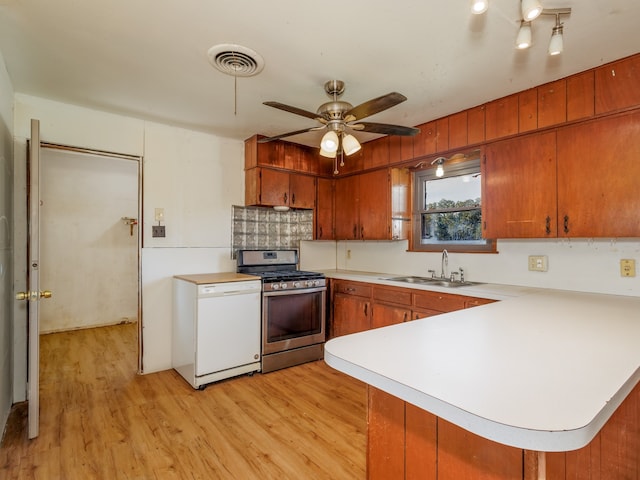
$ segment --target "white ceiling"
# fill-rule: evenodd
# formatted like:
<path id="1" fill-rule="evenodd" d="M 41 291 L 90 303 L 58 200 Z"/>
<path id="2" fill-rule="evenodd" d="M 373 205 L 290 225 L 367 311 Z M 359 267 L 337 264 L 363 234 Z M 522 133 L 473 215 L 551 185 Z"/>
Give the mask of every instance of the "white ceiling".
<path id="1" fill-rule="evenodd" d="M 542 16 L 533 23 L 534 47 L 524 52 L 513 48 L 520 20 L 518 0 L 491 0 L 489 11 L 481 16 L 470 15 L 469 1 L 403 0 L 389 1 L 213 0 L 0 0 L 0 48 L 16 92 L 209 132 L 220 136 L 244 139 L 255 133 L 274 135 L 317 125 L 313 120 L 262 105 L 263 101 L 276 101 L 312 111 L 327 100 L 322 84 L 334 78 L 347 83 L 343 99 L 355 105 L 395 90 L 409 100 L 366 120 L 412 126 L 639 52 L 640 0 L 541 0 L 545 8 L 572 7 L 571 16 L 563 17 L 565 50 L 559 57 L 549 57 L 546 52 L 555 17 Z M 257 51 L 265 60 L 265 69 L 257 76 L 235 78 L 215 70 L 208 61 L 207 50 L 219 43 L 239 44 Z M 317 135 L 310 133 L 288 138 L 303 144 L 316 144 Z M 361 142 L 375 137 L 358 133 Z"/>

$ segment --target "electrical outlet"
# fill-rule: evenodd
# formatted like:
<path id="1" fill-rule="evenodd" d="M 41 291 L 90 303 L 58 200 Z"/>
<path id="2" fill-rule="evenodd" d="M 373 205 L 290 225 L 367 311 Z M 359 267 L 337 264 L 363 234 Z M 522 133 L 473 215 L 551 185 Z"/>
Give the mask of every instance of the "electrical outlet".
<path id="1" fill-rule="evenodd" d="M 528 270 L 533 271 L 546 272 L 548 269 L 548 260 L 546 254 L 541 256 L 528 256 Z"/>
<path id="2" fill-rule="evenodd" d="M 152 226 L 152 237 L 165 237 L 165 226 Z"/>
<path id="3" fill-rule="evenodd" d="M 351 251 L 349 248 L 346 252 L 346 257 L 347 259 L 351 259 Z"/>
<path id="4" fill-rule="evenodd" d="M 636 277 L 635 268 L 635 259 L 620 259 L 620 273 L 622 277 Z"/>

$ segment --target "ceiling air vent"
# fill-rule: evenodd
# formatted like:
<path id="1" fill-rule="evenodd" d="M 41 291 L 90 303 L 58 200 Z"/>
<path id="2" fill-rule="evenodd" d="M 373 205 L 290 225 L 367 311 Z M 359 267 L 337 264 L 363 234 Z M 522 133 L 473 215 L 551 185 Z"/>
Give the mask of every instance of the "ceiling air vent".
<path id="1" fill-rule="evenodd" d="M 253 76 L 261 72 L 264 67 L 264 60 L 258 53 L 249 48 L 240 45 L 228 44 L 222 44 L 211 47 L 208 51 L 209 62 L 217 69 L 223 73 L 234 76 L 248 77 Z"/>

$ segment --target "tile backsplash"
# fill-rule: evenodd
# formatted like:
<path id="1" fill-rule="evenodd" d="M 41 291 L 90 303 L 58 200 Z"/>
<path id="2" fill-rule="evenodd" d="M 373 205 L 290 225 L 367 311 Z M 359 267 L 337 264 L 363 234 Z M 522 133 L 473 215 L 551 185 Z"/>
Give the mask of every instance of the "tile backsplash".
<path id="1" fill-rule="evenodd" d="M 254 207 L 232 206 L 232 255 L 235 259 L 237 251 L 241 249 L 270 249 L 299 248 L 300 240 L 313 240 L 313 210 L 299 210 L 277 211 L 272 208 L 264 207 Z"/>

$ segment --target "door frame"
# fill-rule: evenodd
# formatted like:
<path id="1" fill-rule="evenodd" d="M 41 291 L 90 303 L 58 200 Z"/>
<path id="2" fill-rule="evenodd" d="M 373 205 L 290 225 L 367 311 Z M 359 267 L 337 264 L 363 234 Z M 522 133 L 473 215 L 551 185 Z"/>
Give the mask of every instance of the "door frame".
<path id="1" fill-rule="evenodd" d="M 143 157 L 139 155 L 134 155 L 74 146 L 41 141 L 40 148 L 45 148 L 57 150 L 62 150 L 99 156 L 121 159 L 125 160 L 136 161 L 138 166 L 137 173 L 138 182 L 137 183 L 138 208 L 137 215 L 138 220 L 137 239 L 137 288 L 138 298 L 137 315 L 138 321 L 137 330 L 138 359 L 137 363 L 138 367 L 137 374 L 143 373 L 143 349 L 142 326 L 143 321 L 142 316 L 142 226 L 143 199 L 142 195 L 143 183 Z"/>

